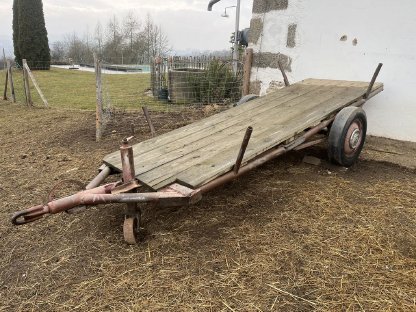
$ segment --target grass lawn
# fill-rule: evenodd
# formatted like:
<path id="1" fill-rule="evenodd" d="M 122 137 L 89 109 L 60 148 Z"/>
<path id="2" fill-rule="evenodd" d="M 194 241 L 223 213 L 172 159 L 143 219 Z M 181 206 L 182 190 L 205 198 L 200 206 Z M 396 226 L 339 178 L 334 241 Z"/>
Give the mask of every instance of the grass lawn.
<path id="1" fill-rule="evenodd" d="M 95 101 L 96 97 L 95 88 L 95 73 L 81 71 L 52 68 L 48 71 L 32 71 L 50 106 L 54 108 L 77 109 L 95 109 Z M 117 75 L 103 74 L 103 90 L 105 102 L 110 101 L 110 106 L 118 108 L 140 108 L 145 105 L 150 107 L 159 105 L 161 104 L 143 93 L 150 87 L 150 74 L 139 74 Z M 18 102 L 24 103 L 24 93 L 22 81 L 22 71 L 14 69 L 13 74 L 16 96 Z M 31 83 L 31 90 L 33 99 L 35 106 L 44 106 L 33 85 Z M 3 95 L 5 75 L 5 71 L 1 69 L 0 74 L 1 97 Z"/>

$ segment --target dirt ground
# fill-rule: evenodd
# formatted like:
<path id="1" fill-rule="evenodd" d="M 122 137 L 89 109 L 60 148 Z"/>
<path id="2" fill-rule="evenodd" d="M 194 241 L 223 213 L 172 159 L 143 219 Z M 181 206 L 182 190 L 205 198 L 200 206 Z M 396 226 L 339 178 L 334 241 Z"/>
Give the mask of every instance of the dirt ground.
<path id="1" fill-rule="evenodd" d="M 348 170 L 326 164 L 315 166 L 302 163 L 303 156 L 307 154 L 325 158 L 326 151 L 320 147 L 286 155 L 211 193 L 195 206 L 171 209 L 144 209 L 144 224 L 147 234 L 139 246 L 127 246 L 122 239 L 123 205 L 110 205 L 92 208 L 81 214 L 58 214 L 26 226 L 15 227 L 9 222 L 12 212 L 43 202 L 52 186 L 62 179 L 75 179 L 86 183 L 94 176 L 103 156 L 117 149 L 122 138 L 131 134 L 133 122 L 137 142 L 150 136 L 144 120 L 139 113 L 118 116 L 110 125 L 102 143 L 95 143 L 94 116 L 93 112 L 76 112 L 47 109 L 29 109 L 0 101 L 0 243 L 0 311 L 333 311 L 416 311 L 416 171 L 383 162 L 368 160 L 372 151 L 365 150 L 358 164 Z M 152 115 L 159 133 L 181 126 L 205 114 L 196 112 Z"/>

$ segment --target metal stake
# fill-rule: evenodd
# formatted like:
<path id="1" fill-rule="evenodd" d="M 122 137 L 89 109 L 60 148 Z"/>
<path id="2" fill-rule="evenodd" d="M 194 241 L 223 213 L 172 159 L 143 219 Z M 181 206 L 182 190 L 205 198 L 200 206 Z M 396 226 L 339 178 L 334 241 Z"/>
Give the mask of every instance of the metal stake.
<path id="1" fill-rule="evenodd" d="M 291 85 L 290 84 L 286 74 L 282 65 L 279 59 L 278 61 L 278 65 L 283 77 L 285 86 L 287 87 Z"/>
<path id="2" fill-rule="evenodd" d="M 372 90 L 374 84 L 383 64 L 381 63 L 379 63 L 374 73 L 370 83 L 368 87 L 367 91 L 364 97 L 364 99 L 368 99 L 369 96 Z"/>
<path id="3" fill-rule="evenodd" d="M 235 164 L 233 169 L 235 174 L 238 174 L 245 152 L 251 136 L 253 130 L 252 126 L 248 127 L 245 133 L 244 139 L 243 139 L 239 153 Z"/>
<path id="4" fill-rule="evenodd" d="M 122 167 L 122 171 L 123 183 L 128 183 L 135 179 L 135 173 L 134 162 L 133 149 L 129 142 L 133 137 L 128 137 L 123 140 L 120 149 Z M 126 216 L 133 216 L 137 214 L 137 203 L 127 203 Z"/>

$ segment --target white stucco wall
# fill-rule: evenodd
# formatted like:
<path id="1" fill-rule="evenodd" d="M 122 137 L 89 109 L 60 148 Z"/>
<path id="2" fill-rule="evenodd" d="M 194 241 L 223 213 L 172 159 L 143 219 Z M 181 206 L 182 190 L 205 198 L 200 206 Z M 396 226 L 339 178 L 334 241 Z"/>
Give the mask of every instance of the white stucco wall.
<path id="1" fill-rule="evenodd" d="M 389 0 L 289 0 L 288 9 L 258 14 L 253 14 L 253 18 L 261 18 L 263 22 L 263 34 L 255 44 L 249 44 L 256 52 L 284 53 L 292 58 L 292 72 L 288 73 L 289 80 L 293 82 L 312 77 L 317 78 L 369 81 L 378 63 L 382 61 L 384 65 L 378 79 L 385 84 L 385 91 L 370 100 L 364 107 L 368 116 L 369 134 L 391 138 L 416 142 L 416 0 L 393 1 Z M 263 95 L 272 80 L 281 80 L 281 74 L 277 69 L 267 68 L 252 68 L 251 80 L 262 80 L 261 91 Z M 288 24 L 297 23 L 296 44 L 294 48 L 286 48 Z M 348 37 L 346 41 L 339 41 L 344 34 Z M 352 40 L 357 38 L 357 45 L 353 46 Z"/>

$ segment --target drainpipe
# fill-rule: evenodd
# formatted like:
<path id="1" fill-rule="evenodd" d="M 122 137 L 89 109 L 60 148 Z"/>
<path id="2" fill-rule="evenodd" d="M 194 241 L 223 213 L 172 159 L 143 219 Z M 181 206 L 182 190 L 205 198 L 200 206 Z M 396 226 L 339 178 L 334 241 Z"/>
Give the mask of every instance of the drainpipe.
<path id="1" fill-rule="evenodd" d="M 240 0 L 237 0 L 236 11 L 235 31 L 234 45 L 233 58 L 233 71 L 235 74 L 237 73 L 238 57 L 239 56 L 238 51 L 238 43 L 237 38 L 239 29 L 240 9 Z M 211 0 L 208 5 L 208 11 L 212 11 L 212 9 L 213 5 L 222 0 Z"/>

